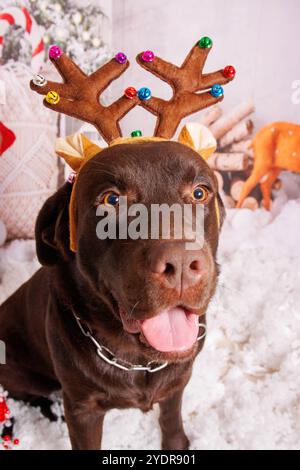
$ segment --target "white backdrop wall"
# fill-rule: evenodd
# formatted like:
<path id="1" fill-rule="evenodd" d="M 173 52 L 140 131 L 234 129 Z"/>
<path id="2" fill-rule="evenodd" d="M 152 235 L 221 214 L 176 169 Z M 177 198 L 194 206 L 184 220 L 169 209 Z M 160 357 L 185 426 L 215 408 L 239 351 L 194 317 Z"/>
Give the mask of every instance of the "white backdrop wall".
<path id="1" fill-rule="evenodd" d="M 237 76 L 234 82 L 225 88 L 225 98 L 222 105 L 225 109 L 229 109 L 244 98 L 253 97 L 257 110 L 255 117 L 255 123 L 257 127 L 274 120 L 286 120 L 300 122 L 300 104 L 292 103 L 292 83 L 300 79 L 300 25 L 300 0 L 122 0 L 112 0 L 112 43 L 114 51 L 125 51 L 131 62 L 131 68 L 114 85 L 113 97 L 120 95 L 127 86 L 149 86 L 155 95 L 166 98 L 171 94 L 169 87 L 139 67 L 135 62 L 135 55 L 142 50 L 150 49 L 165 59 L 180 64 L 191 47 L 201 36 L 208 35 L 214 40 L 214 46 L 206 65 L 206 71 L 213 71 L 231 63 L 237 70 Z M 151 133 L 154 125 L 154 118 L 138 107 L 124 119 L 122 125 L 125 136 L 133 129 L 140 128 L 145 135 Z M 196 114 L 192 119 L 198 119 Z"/>

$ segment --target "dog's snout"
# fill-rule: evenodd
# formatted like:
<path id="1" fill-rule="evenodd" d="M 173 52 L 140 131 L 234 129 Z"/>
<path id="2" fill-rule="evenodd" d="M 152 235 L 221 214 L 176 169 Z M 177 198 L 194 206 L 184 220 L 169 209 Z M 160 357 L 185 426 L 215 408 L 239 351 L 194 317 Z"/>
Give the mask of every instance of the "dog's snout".
<path id="1" fill-rule="evenodd" d="M 150 257 L 151 263 L 151 272 L 159 276 L 160 282 L 162 282 L 165 287 L 178 289 L 178 291 L 182 291 L 196 284 L 201 278 L 203 270 L 204 259 L 201 252 L 197 250 L 190 251 L 185 249 L 185 244 L 180 242 L 179 243 L 173 242 L 175 243 L 166 243 L 153 250 Z"/>

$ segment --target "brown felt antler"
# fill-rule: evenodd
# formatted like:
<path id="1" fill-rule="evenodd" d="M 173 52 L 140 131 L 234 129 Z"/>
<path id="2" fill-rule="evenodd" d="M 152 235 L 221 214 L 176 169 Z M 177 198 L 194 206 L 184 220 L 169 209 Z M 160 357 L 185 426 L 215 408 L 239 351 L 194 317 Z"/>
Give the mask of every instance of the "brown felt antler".
<path id="1" fill-rule="evenodd" d="M 231 65 L 222 70 L 207 74 L 203 74 L 203 69 L 208 55 L 212 46 L 211 38 L 203 37 L 192 49 L 180 67 L 165 61 L 159 57 L 155 57 L 151 51 L 146 51 L 138 55 L 136 59 L 141 66 L 169 84 L 173 90 L 173 97 L 168 101 L 155 97 L 142 100 L 140 104 L 152 113 L 158 116 L 157 123 L 154 136 L 170 139 L 174 135 L 179 124 L 183 118 L 200 110 L 216 103 L 223 99 L 223 90 L 221 85 L 226 84 L 234 78 L 235 70 Z M 204 91 L 210 89 L 210 91 Z"/>
<path id="2" fill-rule="evenodd" d="M 108 143 L 117 138 L 122 136 L 119 122 L 132 108 L 136 106 L 139 100 L 136 96 L 129 98 L 124 95 L 108 106 L 103 106 L 99 100 L 100 96 L 110 83 L 121 75 L 129 67 L 129 62 L 124 54 L 120 53 L 113 59 L 90 75 L 88 76 L 65 54 L 62 52 L 58 46 L 52 46 L 49 51 L 49 57 L 56 67 L 63 79 L 65 83 L 47 82 L 42 76 L 38 76 L 30 82 L 30 88 L 40 94 L 45 95 L 44 104 L 48 108 L 93 124 L 102 136 Z"/>

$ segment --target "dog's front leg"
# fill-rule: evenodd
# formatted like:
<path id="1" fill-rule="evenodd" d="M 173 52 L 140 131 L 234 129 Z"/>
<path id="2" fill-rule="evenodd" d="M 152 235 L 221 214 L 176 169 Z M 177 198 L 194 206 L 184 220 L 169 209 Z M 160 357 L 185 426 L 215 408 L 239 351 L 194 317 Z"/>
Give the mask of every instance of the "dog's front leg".
<path id="1" fill-rule="evenodd" d="M 89 410 L 85 407 L 82 409 L 75 405 L 74 401 L 64 395 L 64 403 L 65 417 L 69 432 L 72 448 L 74 450 L 100 450 L 101 446 L 103 424 L 105 413 L 104 411 L 93 409 Z"/>
<path id="2" fill-rule="evenodd" d="M 159 421 L 162 433 L 162 450 L 185 450 L 189 448 L 189 441 L 184 431 L 181 413 L 182 397 L 184 388 L 183 388 L 159 403 L 160 407 L 160 416 Z"/>

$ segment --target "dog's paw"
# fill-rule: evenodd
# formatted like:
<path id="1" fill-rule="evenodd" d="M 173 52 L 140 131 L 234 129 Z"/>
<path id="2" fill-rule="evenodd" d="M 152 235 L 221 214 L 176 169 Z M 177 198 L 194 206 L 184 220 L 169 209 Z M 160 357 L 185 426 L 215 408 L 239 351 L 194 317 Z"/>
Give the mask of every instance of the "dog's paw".
<path id="1" fill-rule="evenodd" d="M 188 450 L 190 445 L 189 439 L 187 437 L 184 433 L 179 433 L 181 434 L 171 436 L 167 438 L 163 438 L 162 443 L 162 450 Z"/>

